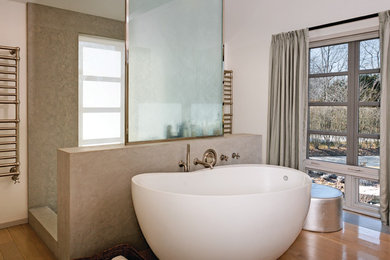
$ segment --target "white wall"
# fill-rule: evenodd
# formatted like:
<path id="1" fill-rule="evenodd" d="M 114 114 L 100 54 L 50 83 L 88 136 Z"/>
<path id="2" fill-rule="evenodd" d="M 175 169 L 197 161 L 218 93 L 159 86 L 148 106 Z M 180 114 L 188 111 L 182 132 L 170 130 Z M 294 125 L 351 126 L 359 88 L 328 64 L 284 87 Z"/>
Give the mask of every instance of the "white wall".
<path id="1" fill-rule="evenodd" d="M 6 0 L 0 0 L 0 45 L 13 46 L 17 46 L 21 48 L 20 84 L 20 117 L 21 121 L 20 126 L 20 160 L 21 164 L 20 169 L 20 184 L 14 184 L 10 177 L 0 178 L 0 229 L 9 223 L 23 221 L 27 220 L 27 117 L 26 78 L 26 7 L 24 3 L 19 3 Z"/>
<path id="2" fill-rule="evenodd" d="M 247 133 L 260 134 L 264 136 L 263 153 L 265 155 L 267 128 L 269 49 L 272 34 L 300 29 L 370 14 L 390 9 L 390 0 L 329 0 L 325 1 L 315 0 L 297 0 L 293 1 L 283 0 L 264 1 L 254 0 L 225 0 L 225 24 L 224 35 L 226 48 L 225 53 L 226 68 L 234 70 L 234 118 L 233 125 L 234 133 Z M 265 156 L 262 157 L 265 163 Z"/>

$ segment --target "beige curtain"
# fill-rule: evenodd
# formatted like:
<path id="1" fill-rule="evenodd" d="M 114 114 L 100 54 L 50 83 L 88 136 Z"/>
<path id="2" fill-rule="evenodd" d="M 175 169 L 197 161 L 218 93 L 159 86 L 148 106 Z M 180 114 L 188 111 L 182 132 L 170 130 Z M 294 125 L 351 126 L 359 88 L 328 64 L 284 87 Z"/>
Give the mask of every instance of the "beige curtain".
<path id="1" fill-rule="evenodd" d="M 390 183 L 390 163 L 389 159 L 390 153 L 390 84 L 390 11 L 379 13 L 380 29 L 381 55 L 381 101 L 380 144 L 380 211 L 382 222 L 387 225 L 389 225 L 389 217 Z"/>
<path id="2" fill-rule="evenodd" d="M 307 29 L 274 35 L 272 37 L 270 56 L 269 93 L 268 118 L 267 159 L 267 164 L 279 165 L 303 170 L 303 166 L 302 162 L 306 155 L 306 145 L 305 147 L 307 116 L 307 96 L 308 50 Z"/>

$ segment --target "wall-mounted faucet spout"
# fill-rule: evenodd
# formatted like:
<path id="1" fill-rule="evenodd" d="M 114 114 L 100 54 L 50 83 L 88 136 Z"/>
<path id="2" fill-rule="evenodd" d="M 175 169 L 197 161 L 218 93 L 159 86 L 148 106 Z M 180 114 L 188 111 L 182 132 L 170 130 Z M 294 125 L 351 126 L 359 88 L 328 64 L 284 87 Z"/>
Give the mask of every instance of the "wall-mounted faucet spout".
<path id="1" fill-rule="evenodd" d="M 193 162 L 195 166 L 196 165 L 200 164 L 202 165 L 206 168 L 214 169 L 212 168 L 215 166 L 217 159 L 217 155 L 215 151 L 216 150 L 210 149 L 206 150 L 206 151 L 203 156 L 203 160 L 199 160 L 198 158 L 195 158 Z"/>
<path id="2" fill-rule="evenodd" d="M 184 167 L 184 172 L 189 172 L 190 170 L 190 144 L 187 144 L 186 158 L 186 162 L 182 161 L 183 160 L 179 161 L 179 167 Z"/>
<path id="3" fill-rule="evenodd" d="M 202 161 L 197 158 L 195 158 L 193 162 L 194 162 L 194 165 L 196 165 L 200 164 L 204 166 L 206 168 L 214 169 L 213 168 L 213 164 L 211 163 Z"/>

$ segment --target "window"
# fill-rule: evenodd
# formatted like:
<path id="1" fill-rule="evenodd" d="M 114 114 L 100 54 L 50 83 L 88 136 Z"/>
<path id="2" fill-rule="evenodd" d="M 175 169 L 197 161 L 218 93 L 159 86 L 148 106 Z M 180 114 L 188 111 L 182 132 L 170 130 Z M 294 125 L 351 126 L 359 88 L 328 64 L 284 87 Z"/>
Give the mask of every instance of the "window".
<path id="1" fill-rule="evenodd" d="M 120 143 L 124 143 L 124 96 L 125 74 L 124 64 L 125 54 L 124 42 L 118 40 L 85 36 L 79 36 L 79 146 L 98 145 Z"/>
<path id="2" fill-rule="evenodd" d="M 375 216 L 377 212 L 379 187 L 378 179 L 379 159 L 379 137 L 380 97 L 380 55 L 379 38 L 367 37 L 358 40 L 334 43 L 336 44 L 322 46 L 318 44 L 310 49 L 308 103 L 307 161 L 306 166 L 314 182 L 333 186 L 341 184 L 346 197 L 346 208 L 363 212 L 372 211 Z"/>

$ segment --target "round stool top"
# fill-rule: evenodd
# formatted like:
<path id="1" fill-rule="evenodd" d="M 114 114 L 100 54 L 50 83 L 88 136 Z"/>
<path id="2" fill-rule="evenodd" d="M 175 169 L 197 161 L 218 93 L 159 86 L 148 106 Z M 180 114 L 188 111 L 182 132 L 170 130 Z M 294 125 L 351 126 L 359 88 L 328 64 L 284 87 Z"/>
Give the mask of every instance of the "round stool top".
<path id="1" fill-rule="evenodd" d="M 324 198 L 322 199 L 331 198 L 335 198 L 340 197 L 342 196 L 342 192 L 339 190 L 335 188 L 329 186 L 312 183 L 311 196 L 313 198 Z"/>

